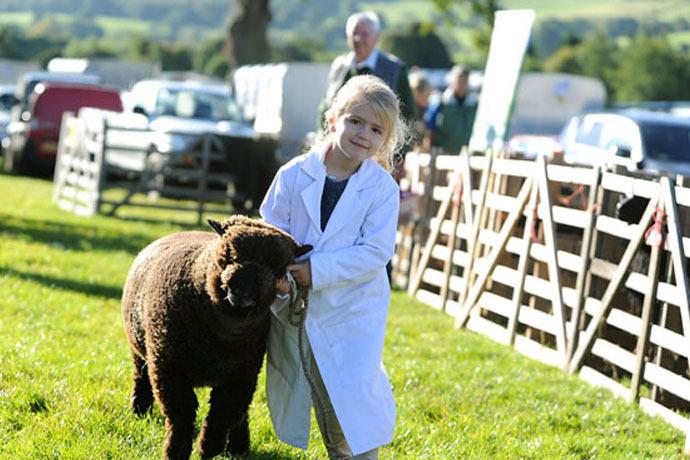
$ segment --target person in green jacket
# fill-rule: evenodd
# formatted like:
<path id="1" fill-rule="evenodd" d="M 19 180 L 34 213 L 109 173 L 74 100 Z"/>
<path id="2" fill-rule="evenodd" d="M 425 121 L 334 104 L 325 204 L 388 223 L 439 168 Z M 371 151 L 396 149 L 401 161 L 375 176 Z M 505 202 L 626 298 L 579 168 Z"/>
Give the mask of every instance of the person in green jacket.
<path id="1" fill-rule="evenodd" d="M 441 147 L 446 153 L 453 154 L 459 153 L 462 147 L 468 145 L 471 135 L 477 108 L 477 98 L 468 91 L 469 75 L 469 69 L 462 65 L 455 65 L 450 72 L 451 82 L 437 102 L 430 105 L 425 114 L 424 119 L 430 134 L 430 140 L 429 144 L 433 147 Z"/>

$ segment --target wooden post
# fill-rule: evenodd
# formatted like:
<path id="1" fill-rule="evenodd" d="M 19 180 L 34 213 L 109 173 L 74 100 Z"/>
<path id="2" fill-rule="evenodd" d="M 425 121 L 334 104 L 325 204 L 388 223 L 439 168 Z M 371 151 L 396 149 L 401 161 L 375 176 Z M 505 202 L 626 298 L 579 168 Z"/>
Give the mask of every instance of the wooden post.
<path id="1" fill-rule="evenodd" d="M 99 143 L 99 148 L 95 153 L 94 161 L 96 166 L 96 176 L 93 181 L 92 198 L 93 213 L 100 213 L 102 202 L 105 182 L 107 174 L 107 145 L 107 134 L 109 127 L 105 115 L 102 119 L 102 128 L 101 132 L 102 137 Z"/>
<path id="2" fill-rule="evenodd" d="M 457 232 L 461 210 L 461 207 L 471 206 L 471 203 L 463 202 L 465 187 L 470 187 L 469 176 L 469 162 L 467 154 L 464 149 L 459 158 L 459 163 L 457 167 L 453 172 L 449 184 L 450 192 L 453 197 L 451 213 L 451 230 L 448 236 L 446 247 L 448 252 L 448 256 L 444 263 L 443 272 L 444 280 L 440 291 L 441 303 L 445 312 L 446 310 L 446 303 L 448 298 L 450 281 L 457 238 Z"/>
<path id="3" fill-rule="evenodd" d="M 656 302 L 656 298 L 658 285 L 658 273 L 660 257 L 660 245 L 654 245 L 651 252 L 647 276 L 648 286 L 644 298 L 641 319 L 642 323 L 636 347 L 636 360 L 632 375 L 630 392 L 628 398 L 628 402 L 632 403 L 638 398 L 640 383 L 643 377 L 646 354 L 648 348 L 651 323 L 651 317 L 653 308 Z"/>
<path id="4" fill-rule="evenodd" d="M 577 275 L 575 289 L 575 304 L 572 311 L 567 354 L 567 360 L 570 361 L 578 343 L 581 319 L 584 301 L 588 294 L 585 290 L 586 285 L 588 288 L 588 276 L 590 269 L 592 256 L 591 247 L 594 240 L 593 236 L 595 231 L 594 220 L 596 214 L 595 210 L 601 177 L 601 167 L 595 167 L 593 181 L 588 185 L 590 186 L 587 203 L 587 215 L 582 238 L 580 252 L 580 258 L 582 265 Z M 589 281 L 591 282 L 591 275 Z"/>
<path id="5" fill-rule="evenodd" d="M 562 356 L 562 365 L 567 368 L 567 357 L 565 323 L 565 315 L 563 305 L 561 284 L 560 280 L 557 256 L 557 243 L 555 237 L 555 229 L 552 217 L 551 201 L 549 191 L 547 174 L 545 161 L 543 156 L 538 156 L 537 163 L 537 170 L 536 174 L 540 193 L 540 203 L 542 223 L 544 230 L 544 240 L 547 251 L 547 267 L 549 278 L 549 283 L 552 289 L 551 303 L 553 312 L 557 322 L 556 337 L 557 348 Z"/>
<path id="6" fill-rule="evenodd" d="M 534 224 L 535 219 L 536 209 L 532 211 L 537 205 L 538 187 L 532 185 L 530 197 L 527 207 L 527 215 L 524 230 L 523 228 L 522 248 L 520 252 L 517 270 L 518 278 L 516 284 L 513 288 L 512 305 L 512 310 L 508 320 L 507 330 L 508 332 L 508 343 L 514 345 L 520 309 L 522 305 L 522 296 L 524 292 L 524 283 L 526 275 L 530 250 L 532 242 L 531 233 L 531 229 Z"/>
<path id="7" fill-rule="evenodd" d="M 474 279 L 473 275 L 474 263 L 479 255 L 479 247 L 478 238 L 481 226 L 481 222 L 486 214 L 485 206 L 485 202 L 492 175 L 491 171 L 493 162 L 493 153 L 488 151 L 485 156 L 486 162 L 484 169 L 481 176 L 479 188 L 479 199 L 473 211 L 471 211 L 472 204 L 471 191 L 467 188 L 466 193 L 470 194 L 469 202 L 469 208 L 472 213 L 472 232 L 467 244 L 468 264 L 463 273 L 463 285 L 458 300 L 459 305 L 463 304 L 467 295 L 470 286 Z"/>

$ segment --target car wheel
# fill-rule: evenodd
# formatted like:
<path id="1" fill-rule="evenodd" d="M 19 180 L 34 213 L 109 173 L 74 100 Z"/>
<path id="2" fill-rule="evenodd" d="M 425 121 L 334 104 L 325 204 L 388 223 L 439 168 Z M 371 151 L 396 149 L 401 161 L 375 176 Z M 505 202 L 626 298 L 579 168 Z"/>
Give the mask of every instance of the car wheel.
<path id="1" fill-rule="evenodd" d="M 5 150 L 4 161 L 4 166 L 7 171 L 22 175 L 28 171 L 28 156 L 32 147 L 32 143 L 29 140 L 25 145 L 23 149 L 19 150 L 14 149 L 11 147 Z"/>

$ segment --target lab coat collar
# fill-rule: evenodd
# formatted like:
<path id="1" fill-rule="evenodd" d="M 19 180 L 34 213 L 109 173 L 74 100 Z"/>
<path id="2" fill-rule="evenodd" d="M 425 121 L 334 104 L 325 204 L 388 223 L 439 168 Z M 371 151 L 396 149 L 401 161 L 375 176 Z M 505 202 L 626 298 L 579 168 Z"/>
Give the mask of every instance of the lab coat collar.
<path id="1" fill-rule="evenodd" d="M 357 202 L 361 199 L 361 192 L 370 188 L 375 187 L 377 183 L 375 169 L 379 167 L 375 161 L 371 158 L 364 161 L 358 170 L 349 179 L 345 189 L 334 210 L 324 231 L 325 235 L 332 234 L 344 226 L 351 218 L 351 211 L 359 206 Z M 328 142 L 314 148 L 303 164 L 301 168 L 313 181 L 302 190 L 301 197 L 310 218 L 317 229 L 321 229 L 320 218 L 321 197 L 323 190 L 326 174 L 324 162 L 325 155 L 329 147 Z"/>

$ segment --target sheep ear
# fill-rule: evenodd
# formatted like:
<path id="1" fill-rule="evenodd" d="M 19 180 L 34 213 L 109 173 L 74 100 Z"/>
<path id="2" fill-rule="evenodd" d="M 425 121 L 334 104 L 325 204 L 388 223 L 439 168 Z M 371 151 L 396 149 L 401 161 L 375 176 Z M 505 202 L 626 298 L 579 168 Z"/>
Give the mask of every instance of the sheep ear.
<path id="1" fill-rule="evenodd" d="M 222 236 L 224 233 L 224 229 L 221 223 L 215 220 L 211 219 L 206 219 L 209 224 L 216 232 L 217 233 Z"/>
<path id="2" fill-rule="evenodd" d="M 295 253 L 295 257 L 297 258 L 307 253 L 313 249 L 313 246 L 308 244 L 304 244 L 306 245 L 297 245 L 297 247 Z"/>

